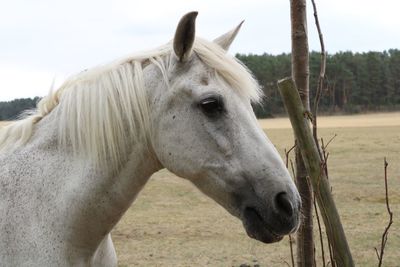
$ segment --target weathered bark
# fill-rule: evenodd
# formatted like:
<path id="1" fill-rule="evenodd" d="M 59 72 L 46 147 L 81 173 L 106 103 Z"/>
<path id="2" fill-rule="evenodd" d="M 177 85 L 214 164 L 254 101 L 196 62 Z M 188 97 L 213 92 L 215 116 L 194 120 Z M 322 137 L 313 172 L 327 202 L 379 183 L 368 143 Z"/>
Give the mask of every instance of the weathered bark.
<path id="1" fill-rule="evenodd" d="M 310 110 L 309 99 L 309 52 L 307 31 L 306 0 L 290 0 L 291 16 L 291 26 L 292 48 L 292 76 L 301 97 L 303 105 L 306 110 Z M 304 218 L 297 234 L 297 263 L 299 267 L 311 267 L 315 265 L 314 260 L 313 217 L 312 219 L 313 204 L 312 189 L 307 177 L 307 173 L 304 164 L 299 148 L 300 147 L 296 147 L 296 183 L 300 194 L 302 198 L 302 211 Z"/>
<path id="2" fill-rule="evenodd" d="M 303 105 L 306 110 L 310 110 L 309 99 L 309 53 L 307 29 L 306 6 L 306 0 L 291 0 L 291 22 L 292 56 L 292 76 L 300 95 Z"/>
<path id="3" fill-rule="evenodd" d="M 328 238 L 331 244 L 333 252 L 333 257 L 337 266 L 344 267 L 350 267 L 354 266 L 351 253 L 348 245 L 342 224 L 331 193 L 331 189 L 316 145 L 313 138 L 307 119 L 307 110 L 303 107 L 293 81 L 290 77 L 278 82 L 278 86 L 288 113 L 297 141 L 297 145 L 301 152 L 312 185 L 325 226 Z"/>

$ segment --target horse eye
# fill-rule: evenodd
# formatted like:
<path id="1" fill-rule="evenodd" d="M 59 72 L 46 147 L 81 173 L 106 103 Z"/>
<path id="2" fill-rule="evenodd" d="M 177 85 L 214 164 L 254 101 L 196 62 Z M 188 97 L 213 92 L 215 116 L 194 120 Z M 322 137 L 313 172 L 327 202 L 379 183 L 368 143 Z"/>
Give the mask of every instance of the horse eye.
<path id="1" fill-rule="evenodd" d="M 220 114 L 224 111 L 224 107 L 222 98 L 220 97 L 216 97 L 212 96 L 214 97 L 209 97 L 203 100 L 199 103 L 199 105 L 204 114 L 210 117 L 214 117 Z"/>

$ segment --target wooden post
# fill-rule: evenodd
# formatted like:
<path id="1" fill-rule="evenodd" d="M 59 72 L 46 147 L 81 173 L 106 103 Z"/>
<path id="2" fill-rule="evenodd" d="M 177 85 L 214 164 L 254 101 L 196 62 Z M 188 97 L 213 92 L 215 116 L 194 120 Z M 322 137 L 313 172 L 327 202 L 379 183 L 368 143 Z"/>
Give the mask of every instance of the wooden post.
<path id="1" fill-rule="evenodd" d="M 291 33 L 292 47 L 292 77 L 300 94 L 303 105 L 306 110 L 310 110 L 309 97 L 309 53 L 307 27 L 306 4 L 306 0 L 290 0 Z M 298 267 L 310 267 L 315 266 L 314 239 L 313 234 L 313 200 L 312 189 L 307 177 L 307 173 L 299 148 L 296 146 L 296 170 L 295 181 L 300 194 L 302 198 L 302 210 L 303 218 L 302 223 L 297 233 L 297 263 Z"/>
<path id="2" fill-rule="evenodd" d="M 352 257 L 340 219 L 339 215 L 334 202 L 331 192 L 329 182 L 324 171 L 317 147 L 314 141 L 308 120 L 309 111 L 304 108 L 294 82 L 291 78 L 286 78 L 278 82 L 278 87 L 290 119 L 299 148 L 306 168 L 311 181 L 312 187 L 326 228 L 327 234 L 332 246 L 333 252 L 333 256 L 337 266 L 344 267 L 354 266 Z"/>

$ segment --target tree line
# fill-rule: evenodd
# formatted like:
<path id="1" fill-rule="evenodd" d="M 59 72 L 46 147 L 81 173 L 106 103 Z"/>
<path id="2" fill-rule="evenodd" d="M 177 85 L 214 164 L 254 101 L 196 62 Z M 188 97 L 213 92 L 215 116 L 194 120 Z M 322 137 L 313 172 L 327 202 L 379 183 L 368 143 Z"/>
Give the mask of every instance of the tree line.
<path id="1" fill-rule="evenodd" d="M 319 106 L 319 111 L 332 114 L 337 113 L 355 113 L 373 111 L 383 111 L 400 110 L 400 49 L 391 49 L 383 52 L 368 52 L 364 53 L 342 52 L 327 56 L 326 67 L 326 78 Z M 291 75 L 291 54 L 269 55 L 237 54 L 236 56 L 251 70 L 261 85 L 265 95 L 265 99 L 261 104 L 254 107 L 258 117 L 268 117 L 285 112 L 277 87 L 277 80 Z M 320 52 L 310 52 L 310 100 L 313 105 L 320 69 Z"/>
<path id="2" fill-rule="evenodd" d="M 326 69 L 326 80 L 318 111 L 326 113 L 354 113 L 372 111 L 381 111 L 400 110 L 400 49 L 391 49 L 383 52 L 368 52 L 364 53 L 342 52 L 327 56 Z M 265 99 L 261 104 L 253 106 L 258 117 L 270 117 L 285 112 L 277 87 L 277 80 L 291 75 L 291 54 L 270 55 L 265 53 L 261 55 L 247 54 L 237 54 L 236 57 L 242 61 L 252 72 L 259 82 L 265 94 Z M 17 99 L 0 103 L 0 120 L 15 120 L 21 112 L 35 107 L 40 97 Z M 320 54 L 316 52 L 310 52 L 310 98 L 312 103 L 315 96 L 320 66 Z"/>
<path id="3" fill-rule="evenodd" d="M 17 99 L 10 101 L 8 101 L 0 102 L 0 121 L 11 120 L 19 119 L 18 118 L 18 117 L 23 111 L 35 108 L 37 103 L 40 99 L 39 97 L 36 97 L 32 98 L 27 98 Z"/>

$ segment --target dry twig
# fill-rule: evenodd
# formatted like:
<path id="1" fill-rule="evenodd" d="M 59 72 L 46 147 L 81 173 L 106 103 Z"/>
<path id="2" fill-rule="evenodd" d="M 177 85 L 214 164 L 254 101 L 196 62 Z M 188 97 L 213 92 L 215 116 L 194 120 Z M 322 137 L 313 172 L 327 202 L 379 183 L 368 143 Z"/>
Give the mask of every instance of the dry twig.
<path id="1" fill-rule="evenodd" d="M 327 150 L 327 148 L 332 141 L 337 137 L 337 134 L 336 134 L 325 144 L 323 137 L 322 139 L 321 137 L 321 142 L 322 154 L 323 158 L 322 160 L 322 164 L 321 168 L 323 168 L 325 172 L 326 178 L 329 179 L 328 167 L 328 159 L 330 154 L 329 153 Z M 331 261 L 327 263 L 327 267 L 329 264 L 333 267 L 336 267 L 336 264 L 334 260 L 333 255 L 332 247 L 328 236 L 327 239 L 328 245 L 330 260 Z M 332 192 L 332 187 L 330 187 L 330 191 Z"/>
<path id="2" fill-rule="evenodd" d="M 317 129 L 317 117 L 318 107 L 322 93 L 322 88 L 324 84 L 326 65 L 326 57 L 325 46 L 323 36 L 319 22 L 315 0 L 312 0 L 314 15 L 315 22 L 317 29 L 319 37 L 320 45 L 321 49 L 320 56 L 321 60 L 320 61 L 320 71 L 319 75 L 318 84 L 315 97 L 314 102 L 312 113 L 313 117 L 312 123 L 313 127 L 313 136 L 320 154 L 322 157 L 321 152 L 318 144 Z"/>
<path id="3" fill-rule="evenodd" d="M 294 259 L 293 246 L 293 240 L 291 235 L 289 235 L 289 239 L 290 251 L 291 257 L 292 267 L 295 267 Z M 287 169 L 288 169 L 289 159 L 289 155 L 292 150 L 296 147 L 296 143 L 288 150 L 285 149 L 285 153 L 286 159 L 285 164 Z M 292 170 L 293 172 L 293 164 L 292 160 L 290 160 Z"/>
<path id="4" fill-rule="evenodd" d="M 377 255 L 379 261 L 378 263 L 378 267 L 381 267 L 382 265 L 384 252 L 387 241 L 389 228 L 390 228 L 393 222 L 393 214 L 390 208 L 389 201 L 388 191 L 387 176 L 387 170 L 388 164 L 386 160 L 386 158 L 384 158 L 384 171 L 385 191 L 385 195 L 386 205 L 387 211 L 389 215 L 389 221 L 382 235 L 381 242 L 380 252 L 378 252 L 378 250 L 375 246 L 375 251 Z"/>
<path id="5" fill-rule="evenodd" d="M 323 242 L 323 238 L 321 225 L 318 210 L 317 205 L 316 203 L 315 196 L 314 194 L 314 199 L 313 204 L 314 202 L 314 207 L 316 215 L 317 222 L 319 233 L 320 242 L 321 246 L 321 250 L 322 264 L 323 267 L 326 267 L 325 258 L 324 246 Z"/>
<path id="6" fill-rule="evenodd" d="M 284 151 L 285 151 L 286 160 L 285 161 L 286 168 L 288 168 L 289 156 L 290 152 L 296 147 L 296 143 L 288 150 L 285 149 Z"/>
<path id="7" fill-rule="evenodd" d="M 289 235 L 290 251 L 291 255 L 291 259 L 292 267 L 295 267 L 294 255 L 293 250 L 293 239 L 291 235 Z"/>
<path id="8" fill-rule="evenodd" d="M 327 148 L 332 141 L 336 138 L 337 134 L 335 134 L 328 142 L 325 146 L 325 144 L 323 138 L 321 138 L 322 157 L 323 166 L 327 179 L 329 179 L 329 176 L 327 164 L 329 155 L 329 151 L 328 153 Z"/>
<path id="9" fill-rule="evenodd" d="M 315 0 L 312 0 L 314 15 L 315 22 L 319 36 L 320 45 L 321 49 L 320 56 L 320 71 L 319 75 L 317 88 L 312 112 L 313 118 L 312 122 L 313 130 L 313 137 L 320 157 L 322 162 L 321 171 L 325 171 L 326 179 L 328 176 L 327 160 L 329 155 L 326 151 L 326 146 L 324 146 L 322 138 L 322 152 L 319 145 L 317 131 L 317 117 L 318 107 L 322 93 L 322 88 L 324 84 L 325 73 L 326 67 L 326 55 L 324 41 L 323 36 L 319 22 Z M 314 196 L 314 205 L 317 221 L 319 233 L 320 241 L 321 245 L 322 261 L 324 267 L 326 266 L 325 259 L 325 254 L 324 250 L 322 230 L 317 207 L 316 202 Z M 331 248 L 330 251 L 330 256 L 332 260 Z M 330 140 L 327 145 L 332 141 Z"/>

